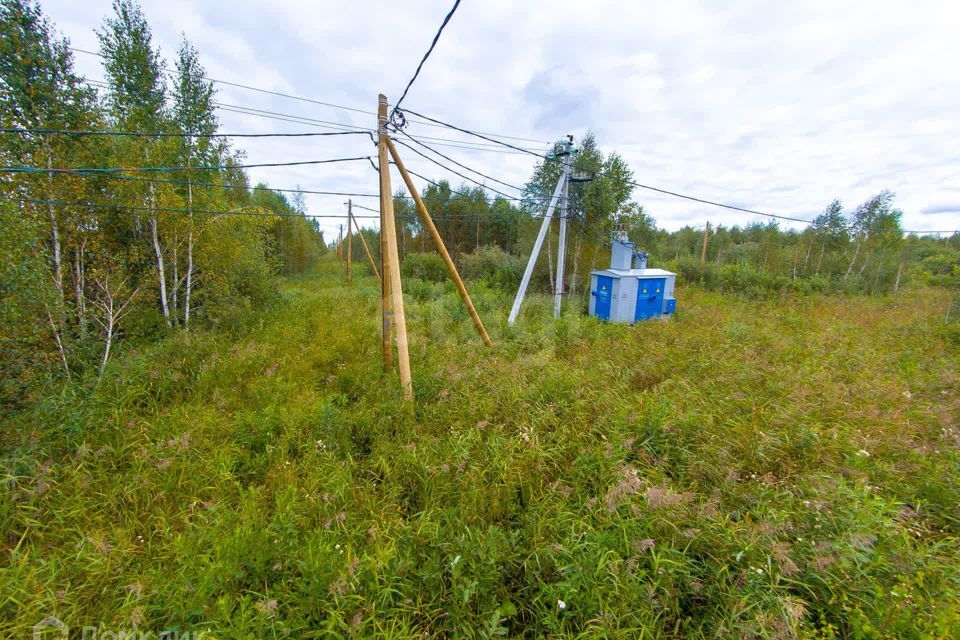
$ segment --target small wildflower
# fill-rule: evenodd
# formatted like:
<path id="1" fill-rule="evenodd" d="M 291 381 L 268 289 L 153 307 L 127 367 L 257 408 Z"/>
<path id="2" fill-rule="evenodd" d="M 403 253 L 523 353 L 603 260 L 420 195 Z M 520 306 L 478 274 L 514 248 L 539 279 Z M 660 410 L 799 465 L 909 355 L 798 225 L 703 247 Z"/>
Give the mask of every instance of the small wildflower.
<path id="1" fill-rule="evenodd" d="M 761 576 L 764 572 L 765 571 L 761 568 L 757 568 L 756 571 L 757 574 L 761 574 Z"/>
<path id="2" fill-rule="evenodd" d="M 647 549 L 655 546 L 655 541 L 652 539 L 645 539 L 640 541 L 637 545 L 637 552 L 641 553 Z"/>
<path id="3" fill-rule="evenodd" d="M 273 599 L 268 600 L 261 600 L 256 603 L 256 607 L 260 613 L 271 616 L 275 613 L 278 607 L 278 602 Z"/>
<path id="4" fill-rule="evenodd" d="M 562 600 L 558 599 L 557 601 L 557 605 L 559 610 L 562 611 L 566 609 L 566 603 Z"/>

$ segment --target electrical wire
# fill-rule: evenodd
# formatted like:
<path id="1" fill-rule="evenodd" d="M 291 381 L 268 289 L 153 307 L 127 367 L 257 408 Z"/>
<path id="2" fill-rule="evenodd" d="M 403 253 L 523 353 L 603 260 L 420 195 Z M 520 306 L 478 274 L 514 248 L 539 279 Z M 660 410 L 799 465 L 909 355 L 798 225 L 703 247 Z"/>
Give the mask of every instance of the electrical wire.
<path id="1" fill-rule="evenodd" d="M 631 181 L 628 184 L 645 189 L 701 203 L 733 210 L 789 221 L 811 224 L 812 220 L 779 215 L 735 206 L 712 201 L 667 190 Z"/>
<path id="2" fill-rule="evenodd" d="M 464 169 L 482 177 L 507 187 L 523 192 L 524 188 L 505 182 L 476 170 L 459 162 L 440 152 L 410 135 L 404 131 L 399 132 L 416 144 L 424 148 L 454 164 Z"/>
<path id="3" fill-rule="evenodd" d="M 488 186 L 444 165 L 432 158 L 424 154 L 415 148 L 400 140 L 396 140 L 397 144 L 401 145 L 425 159 L 450 172 L 481 187 L 489 190 L 508 199 L 515 199 L 515 197 Z"/>
<path id="4" fill-rule="evenodd" d="M 537 153 L 496 139 L 483 134 L 459 127 L 419 113 L 411 110 L 407 108 L 406 112 L 411 113 L 419 117 L 454 130 L 476 137 L 480 138 L 499 145 L 537 157 L 543 159 L 547 157 L 543 154 Z"/>
<path id="5" fill-rule="evenodd" d="M 790 217 L 761 211 L 744 208 L 708 200 L 671 191 L 631 181 L 628 184 L 645 189 L 709 205 L 743 212 L 787 221 L 803 223 L 811 226 L 815 221 L 810 219 Z M 865 231 L 882 232 L 890 232 L 897 231 L 908 234 L 956 233 L 956 231 L 938 230 L 925 231 L 917 230 L 895 229 L 872 228 Z"/>
<path id="6" fill-rule="evenodd" d="M 239 83 L 213 78 L 205 75 L 202 79 L 212 82 L 244 89 L 257 92 L 301 101 L 319 105 L 334 108 L 370 115 L 377 115 L 373 112 L 346 106 L 303 97 L 265 89 Z M 70 46 L 71 50 L 77 52 L 102 58 L 106 58 L 103 54 Z M 171 69 L 166 67 L 160 67 L 161 70 L 170 73 L 177 73 L 175 69 Z"/>
<path id="7" fill-rule="evenodd" d="M 52 134 L 78 136 L 108 136 L 131 137 L 149 137 L 162 138 L 166 137 L 189 138 L 261 138 L 284 137 L 311 137 L 365 134 L 365 131 L 308 132 L 298 133 L 270 133 L 242 134 L 223 133 L 201 134 L 162 132 L 142 132 L 99 130 L 67 130 L 57 129 L 2 127 L 0 133 L 27 135 L 32 134 Z"/>
<path id="8" fill-rule="evenodd" d="M 58 206 L 71 206 L 83 208 L 114 209 L 121 209 L 131 211 L 138 211 L 206 215 L 238 215 L 260 217 L 296 217 L 319 218 L 346 218 L 348 214 L 334 214 L 268 213 L 247 212 L 234 210 L 228 211 L 217 211 L 202 209 L 190 209 L 163 207 L 154 207 L 130 205 L 83 202 L 74 202 L 49 199 L 14 198 L 4 195 L 0 195 L 3 199 L 14 202 L 40 204 L 50 204 Z M 363 215 L 357 217 L 367 219 L 376 217 Z"/>
<path id="9" fill-rule="evenodd" d="M 444 19 L 439 28 L 434 36 L 429 48 L 424 55 L 411 78 L 408 82 L 400 98 L 394 106 L 392 113 L 398 113 L 401 104 L 421 71 L 423 66 L 431 54 L 439 40 L 440 36 L 459 6 L 461 0 L 455 0 L 454 4 Z"/>
<path id="10" fill-rule="evenodd" d="M 277 213 L 273 212 L 229 210 L 225 211 L 163 207 L 154 207 L 118 204 L 64 201 L 53 199 L 16 198 L 0 194 L 1 199 L 13 202 L 37 204 L 51 204 L 57 206 L 69 206 L 81 208 L 90 208 L 120 210 L 132 213 L 139 212 L 227 216 L 334 219 L 346 219 L 349 215 L 343 214 Z M 515 215 L 507 212 L 475 212 L 477 213 L 447 214 L 433 217 L 434 220 L 488 219 L 497 216 L 505 218 Z M 379 220 L 379 215 L 354 214 L 352 218 L 359 219 Z M 413 220 L 419 217 L 415 214 L 396 214 L 396 217 Z M 353 206 L 378 213 L 377 210 L 355 204 Z"/>
<path id="11" fill-rule="evenodd" d="M 304 102 L 373 116 L 377 115 L 375 111 L 356 108 L 285 93 L 260 88 L 230 81 L 204 76 L 203 79 L 211 82 Z M 485 135 L 536 143 L 537 144 L 550 144 L 549 142 L 523 137 L 485 132 L 479 132 Z M 410 118 L 408 123 L 440 128 L 447 126 L 445 125 Z M 72 51 L 94 56 L 104 59 L 103 55 L 97 52 L 71 47 Z M 96 84 L 109 89 L 111 85 L 104 81 L 87 79 L 87 83 Z M 177 72 L 173 69 L 161 67 L 162 71 L 172 74 Z"/>
<path id="12" fill-rule="evenodd" d="M 546 215 L 523 211 L 496 211 L 489 209 L 480 212 L 476 212 L 457 214 L 443 214 L 436 216 L 431 215 L 431 219 L 435 220 L 456 219 L 463 219 L 467 218 L 472 219 L 478 218 L 482 219 L 501 218 L 541 219 Z M 356 203 L 354 203 L 353 207 L 379 213 L 379 210 Z M 565 216 L 554 215 L 554 218 L 559 219 Z M 409 198 L 409 196 L 392 196 L 397 197 Z"/>
<path id="13" fill-rule="evenodd" d="M 199 187 L 213 187 L 246 191 L 249 192 L 257 190 L 259 186 L 248 186 L 235 184 L 164 179 L 121 175 L 116 173 L 100 173 L 94 174 L 79 173 L 75 174 L 55 174 L 59 175 L 76 175 L 80 177 L 103 178 L 149 183 Z M 268 185 L 262 190 L 290 193 L 298 193 L 318 195 L 379 198 L 379 194 L 345 192 L 272 187 Z M 402 196 L 407 199 L 411 196 Z"/>
<path id="14" fill-rule="evenodd" d="M 373 134 L 375 130 L 345 123 L 315 119 L 309 117 L 230 104 L 217 101 L 210 102 L 221 111 L 253 116 L 276 121 L 289 122 L 298 124 L 313 125 L 319 124 L 331 129 L 343 131 L 353 131 Z M 465 140 L 421 135 L 418 139 L 430 141 L 434 144 L 477 151 L 515 155 L 523 154 L 534 150 L 516 151 L 506 149 L 497 144 L 490 144 Z M 88 79 L 84 82 L 105 87 L 109 86 L 106 82 Z M 440 127 L 441 126 L 410 119 L 409 123 Z M 500 136 L 502 137 L 535 142 L 539 141 L 511 136 Z"/>
<path id="15" fill-rule="evenodd" d="M 0 172 L 23 173 L 60 173 L 73 174 L 92 173 L 90 174 L 135 171 L 155 172 L 168 171 L 174 172 L 181 171 L 228 170 L 243 169 L 261 167 L 268 167 L 314 165 L 364 160 L 370 159 L 370 155 L 357 157 L 274 163 L 265 163 L 226 165 L 213 165 L 189 167 L 132 167 L 110 168 L 87 167 L 75 168 L 61 168 L 51 169 L 31 167 L 0 167 Z"/>

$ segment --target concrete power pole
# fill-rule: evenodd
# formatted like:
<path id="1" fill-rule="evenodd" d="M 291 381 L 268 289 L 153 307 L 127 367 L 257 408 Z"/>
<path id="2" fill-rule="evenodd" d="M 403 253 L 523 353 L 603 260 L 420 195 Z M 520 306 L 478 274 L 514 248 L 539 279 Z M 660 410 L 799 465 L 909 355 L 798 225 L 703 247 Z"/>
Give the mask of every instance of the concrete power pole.
<path id="1" fill-rule="evenodd" d="M 564 276 L 565 250 L 569 195 L 569 185 L 571 170 L 571 154 L 567 153 L 563 160 L 563 184 L 559 233 L 556 277 L 554 318 L 559 318 L 561 311 L 565 283 Z M 569 143 L 568 148 L 572 147 L 572 135 Z"/>
<path id="2" fill-rule="evenodd" d="M 560 198 L 566 194 L 566 187 L 569 180 L 569 156 L 572 152 L 572 138 L 566 145 L 564 165 L 548 207 L 525 270 L 523 277 L 508 318 L 508 324 L 513 325 L 517 318 L 531 278 L 533 270 L 540 252 L 550 224 Z M 566 209 L 566 198 L 564 198 L 564 212 Z M 558 276 L 558 282 L 561 282 L 562 276 Z M 558 274 L 562 272 L 562 267 L 558 269 Z"/>

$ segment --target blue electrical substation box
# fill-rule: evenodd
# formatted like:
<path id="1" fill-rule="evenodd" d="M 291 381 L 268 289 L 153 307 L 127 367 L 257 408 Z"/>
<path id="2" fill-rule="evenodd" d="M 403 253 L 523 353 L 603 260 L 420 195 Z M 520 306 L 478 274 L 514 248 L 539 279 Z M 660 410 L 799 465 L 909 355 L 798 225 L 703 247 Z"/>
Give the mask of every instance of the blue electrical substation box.
<path id="1" fill-rule="evenodd" d="M 647 254 L 643 252 L 634 252 L 635 244 L 630 242 L 621 231 L 612 238 L 611 268 L 591 271 L 591 293 L 588 314 L 615 323 L 634 323 L 641 320 L 668 316 L 676 310 L 674 292 L 676 275 L 669 271 L 646 268 Z"/>

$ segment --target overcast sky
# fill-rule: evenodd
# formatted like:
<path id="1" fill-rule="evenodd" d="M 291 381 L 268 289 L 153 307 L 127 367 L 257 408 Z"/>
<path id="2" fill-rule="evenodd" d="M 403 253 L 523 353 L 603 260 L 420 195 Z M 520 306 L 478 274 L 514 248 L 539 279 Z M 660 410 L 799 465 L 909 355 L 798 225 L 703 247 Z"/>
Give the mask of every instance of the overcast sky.
<path id="1" fill-rule="evenodd" d="M 474 130 L 534 140 L 514 143 L 544 151 L 548 141 L 593 130 L 605 151 L 617 151 L 628 161 L 638 182 L 748 208 L 811 219 L 836 197 L 850 209 L 881 189 L 894 190 L 908 230 L 960 228 L 960 9 L 957 2 L 735 2 L 463 1 L 404 103 L 412 109 Z M 171 66 L 182 34 L 195 44 L 211 77 L 374 112 L 379 91 L 396 101 L 451 4 L 449 0 L 317 2 L 277 0 L 271 2 L 144 0 L 144 9 L 161 52 Z M 377 177 L 367 163 L 249 170 L 252 178 L 280 187 L 377 193 Z M 240 140 L 250 162 L 276 162 L 376 154 L 371 142 L 360 135 L 328 138 Z M 372 128 L 375 116 L 218 85 L 220 103 Z M 633 194 L 662 227 L 744 224 L 761 218 L 638 190 Z M 98 50 L 94 31 L 111 11 L 109 0 L 44 0 L 43 9 L 75 47 Z M 529 177 L 535 157 L 437 146 L 456 160 L 519 186 Z M 220 111 L 223 132 L 294 132 L 311 130 L 303 125 Z M 408 152 L 403 159 L 413 171 L 459 184 L 463 181 Z M 343 196 L 308 196 L 309 213 L 343 213 Z M 482 142 L 450 130 L 413 124 L 408 130 L 413 135 Z M 78 69 L 92 80 L 104 77 L 98 58 L 77 53 Z M 329 239 L 336 220 L 321 221 Z M 354 200 L 375 208 L 374 197 Z"/>

